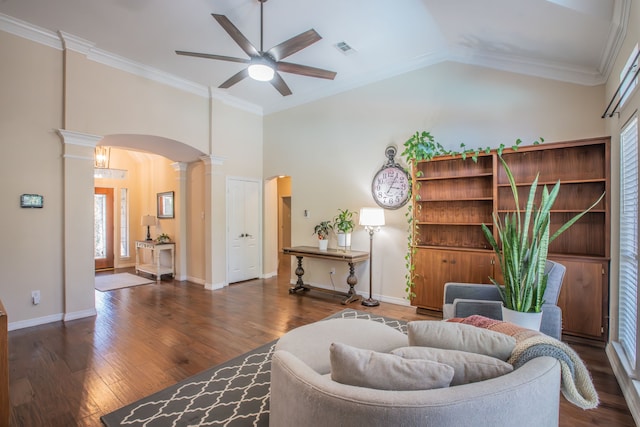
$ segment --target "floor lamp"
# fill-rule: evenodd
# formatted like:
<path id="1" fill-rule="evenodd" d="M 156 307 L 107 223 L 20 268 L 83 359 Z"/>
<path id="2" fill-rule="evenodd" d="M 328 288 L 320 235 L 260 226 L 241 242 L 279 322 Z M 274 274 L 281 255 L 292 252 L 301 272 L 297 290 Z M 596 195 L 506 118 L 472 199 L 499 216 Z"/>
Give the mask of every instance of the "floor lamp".
<path id="1" fill-rule="evenodd" d="M 369 298 L 363 300 L 361 305 L 371 307 L 380 305 L 379 301 L 372 298 L 372 273 L 373 251 L 373 237 L 375 232 L 380 230 L 381 226 L 385 225 L 384 210 L 381 208 L 361 208 L 359 218 L 359 224 L 363 226 L 369 232 L 370 240 L 370 251 L 369 274 L 370 281 L 369 288 Z"/>

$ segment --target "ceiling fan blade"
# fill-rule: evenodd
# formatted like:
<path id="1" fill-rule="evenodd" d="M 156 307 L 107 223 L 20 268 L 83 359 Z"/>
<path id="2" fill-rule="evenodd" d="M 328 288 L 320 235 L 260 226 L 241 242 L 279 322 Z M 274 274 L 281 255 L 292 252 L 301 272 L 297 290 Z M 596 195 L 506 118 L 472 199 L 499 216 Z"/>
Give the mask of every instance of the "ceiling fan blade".
<path id="1" fill-rule="evenodd" d="M 285 58 L 322 39 L 322 38 L 313 28 L 307 31 L 285 41 L 270 49 L 267 53 L 273 57 L 277 61 Z"/>
<path id="2" fill-rule="evenodd" d="M 289 73 L 297 74 L 305 76 L 333 80 L 337 74 L 336 72 L 313 67 L 302 65 L 285 62 L 277 62 L 276 65 L 278 71 Z"/>
<path id="3" fill-rule="evenodd" d="M 221 88 L 225 89 L 230 87 L 239 82 L 245 78 L 248 77 L 248 72 L 246 68 L 245 68 L 231 77 L 220 85 L 219 88 Z"/>
<path id="4" fill-rule="evenodd" d="M 246 54 L 252 57 L 254 56 L 258 56 L 259 52 L 228 18 L 224 15 L 212 14 L 212 15 L 216 20 L 231 37 L 241 48 Z"/>
<path id="5" fill-rule="evenodd" d="M 271 80 L 271 84 L 279 91 L 282 96 L 287 96 L 292 94 L 292 92 L 288 86 L 279 74 L 276 72 L 274 75 L 273 79 Z"/>
<path id="6" fill-rule="evenodd" d="M 243 63 L 250 63 L 249 59 L 238 58 L 218 55 L 194 52 L 182 51 L 174 51 L 179 55 L 180 55 L 205 58 L 210 59 L 220 60 L 232 62 Z"/>

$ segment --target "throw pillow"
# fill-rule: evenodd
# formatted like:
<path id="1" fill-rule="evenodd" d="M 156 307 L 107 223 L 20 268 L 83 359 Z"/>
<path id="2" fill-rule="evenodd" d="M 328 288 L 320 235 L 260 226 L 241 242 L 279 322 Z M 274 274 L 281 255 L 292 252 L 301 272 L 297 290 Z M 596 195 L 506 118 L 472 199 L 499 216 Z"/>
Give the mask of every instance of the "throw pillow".
<path id="1" fill-rule="evenodd" d="M 465 324 L 435 321 L 414 321 L 408 323 L 408 336 L 409 346 L 418 346 L 457 350 L 486 355 L 497 358 L 504 361 L 508 360 L 515 346 L 516 342 L 513 337 L 497 332 Z"/>
<path id="2" fill-rule="evenodd" d="M 450 366 L 454 369 L 454 375 L 450 385 L 453 386 L 482 381 L 504 375 L 513 371 L 512 365 L 496 358 L 484 355 L 455 350 L 451 350 L 427 347 L 403 347 L 394 350 L 390 353 L 409 359 L 424 359 L 446 364 Z"/>
<path id="3" fill-rule="evenodd" d="M 332 380 L 344 384 L 375 389 L 400 391 L 413 390 L 423 390 L 448 387 L 454 375 L 454 369 L 450 366 L 429 360 L 407 359 L 395 355 L 356 348 L 342 343 L 332 343 L 330 347 L 331 375 Z"/>

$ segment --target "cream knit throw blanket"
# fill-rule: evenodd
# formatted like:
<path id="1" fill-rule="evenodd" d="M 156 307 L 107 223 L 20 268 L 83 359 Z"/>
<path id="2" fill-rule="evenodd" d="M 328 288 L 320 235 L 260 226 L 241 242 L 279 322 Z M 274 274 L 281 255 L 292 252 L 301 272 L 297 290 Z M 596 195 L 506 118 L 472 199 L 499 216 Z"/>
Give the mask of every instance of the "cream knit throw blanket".
<path id="1" fill-rule="evenodd" d="M 458 322 L 468 324 L 513 336 L 516 340 L 516 345 L 508 362 L 513 365 L 515 369 L 535 357 L 547 356 L 554 357 L 561 363 L 561 391 L 565 398 L 570 402 L 583 409 L 593 409 L 597 407 L 599 402 L 598 396 L 589 373 L 584 363 L 571 347 L 560 341 L 536 331 L 528 330 L 506 322 L 486 318 L 482 316 L 475 315 L 464 319 L 454 319 Z"/>

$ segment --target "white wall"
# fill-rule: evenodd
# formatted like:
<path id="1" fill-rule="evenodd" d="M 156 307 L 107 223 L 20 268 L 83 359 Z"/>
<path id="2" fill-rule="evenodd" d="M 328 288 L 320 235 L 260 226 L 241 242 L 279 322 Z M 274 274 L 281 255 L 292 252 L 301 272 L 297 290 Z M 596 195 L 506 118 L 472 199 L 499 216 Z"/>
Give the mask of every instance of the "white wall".
<path id="1" fill-rule="evenodd" d="M 469 147 L 511 145 L 518 137 L 529 143 L 541 136 L 549 142 L 601 136 L 606 132 L 604 123 L 600 118 L 604 87 L 587 87 L 454 63 L 443 63 L 265 117 L 264 176 L 290 175 L 292 182 L 292 245 L 316 245 L 312 229 L 319 221 L 332 219 L 338 208 L 356 210 L 365 206 L 375 206 L 370 191 L 372 177 L 386 159 L 383 151 L 388 144 L 395 144 L 401 154 L 403 143 L 417 130 L 428 130 L 447 148 L 456 149 L 462 141 Z M 386 212 L 387 225 L 374 238 L 374 294 L 388 301 L 405 303 L 405 257 L 408 232 L 404 209 Z M 328 287 L 332 286 L 328 272 L 331 266 L 337 267 L 336 285 L 344 286 L 347 274 L 346 266 L 308 259 L 305 277 L 309 282 Z M 360 227 L 356 227 L 352 245 L 353 250 L 369 250 L 368 234 Z M 356 289 L 368 292 L 368 266 L 360 265 L 357 272 L 361 283 Z M 311 214 L 309 218 L 302 217 L 306 208 Z M 336 247 L 334 238 L 329 246 Z"/>

